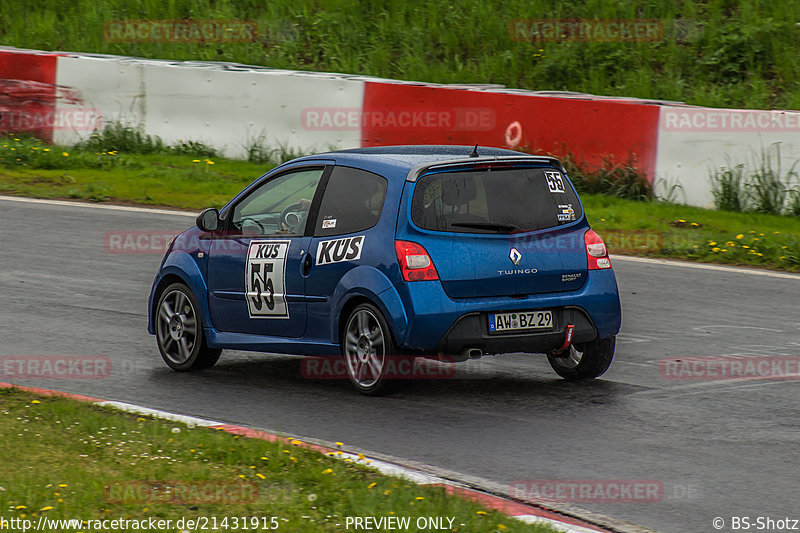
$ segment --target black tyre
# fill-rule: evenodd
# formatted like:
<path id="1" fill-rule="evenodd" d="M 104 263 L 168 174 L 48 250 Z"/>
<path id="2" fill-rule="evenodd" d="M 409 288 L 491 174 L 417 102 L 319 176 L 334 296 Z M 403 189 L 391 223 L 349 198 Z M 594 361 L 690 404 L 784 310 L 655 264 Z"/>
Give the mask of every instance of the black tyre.
<path id="1" fill-rule="evenodd" d="M 209 348 L 205 340 L 202 320 L 196 300 L 190 289 L 182 283 L 174 283 L 163 290 L 158 302 L 155 328 L 158 347 L 163 359 L 170 368 L 177 371 L 185 371 L 202 370 L 212 367 L 219 359 L 222 350 Z"/>
<path id="2" fill-rule="evenodd" d="M 548 361 L 553 369 L 558 375 L 567 380 L 592 379 L 600 376 L 608 369 L 613 359 L 615 348 L 615 336 L 597 340 L 581 345 L 573 345 L 558 357 L 552 352 L 547 354 Z"/>
<path id="3" fill-rule="evenodd" d="M 395 389 L 399 382 L 397 373 L 398 361 L 408 358 L 397 353 L 388 324 L 377 307 L 371 304 L 364 303 L 359 305 L 349 313 L 342 335 L 342 351 L 349 379 L 357 391 L 366 395 L 380 395 Z"/>

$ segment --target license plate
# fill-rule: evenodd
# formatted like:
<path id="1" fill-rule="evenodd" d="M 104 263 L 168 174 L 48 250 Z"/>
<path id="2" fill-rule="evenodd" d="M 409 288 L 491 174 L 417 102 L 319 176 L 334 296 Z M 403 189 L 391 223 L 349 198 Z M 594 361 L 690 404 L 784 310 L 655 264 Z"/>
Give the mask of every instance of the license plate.
<path id="1" fill-rule="evenodd" d="M 489 333 L 498 333 L 515 331 L 553 329 L 552 311 L 534 311 L 526 312 L 522 312 L 488 314 L 488 325 Z"/>

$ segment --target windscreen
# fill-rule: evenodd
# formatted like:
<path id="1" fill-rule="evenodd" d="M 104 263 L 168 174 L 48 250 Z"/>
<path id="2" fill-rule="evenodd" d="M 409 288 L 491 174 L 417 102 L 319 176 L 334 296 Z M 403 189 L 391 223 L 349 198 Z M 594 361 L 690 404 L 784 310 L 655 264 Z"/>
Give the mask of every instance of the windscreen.
<path id="1" fill-rule="evenodd" d="M 564 175 L 560 171 L 550 168 L 488 168 L 465 171 L 436 173 L 422 176 L 416 185 L 412 201 L 412 221 L 421 228 L 438 231 L 474 233 L 512 233 L 542 229 L 567 224 L 582 217 L 581 208 L 576 194 Z"/>

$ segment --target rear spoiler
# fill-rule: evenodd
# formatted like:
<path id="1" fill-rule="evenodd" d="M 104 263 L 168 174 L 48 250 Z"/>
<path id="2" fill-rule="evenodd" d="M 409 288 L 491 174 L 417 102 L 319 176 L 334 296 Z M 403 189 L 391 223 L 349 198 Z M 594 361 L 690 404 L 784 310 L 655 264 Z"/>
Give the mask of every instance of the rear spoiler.
<path id="1" fill-rule="evenodd" d="M 527 162 L 548 164 L 566 174 L 566 171 L 561 161 L 555 157 L 547 156 L 486 156 L 488 157 L 464 158 L 421 164 L 414 167 L 410 170 L 405 181 L 415 182 L 421 175 L 430 170 L 436 170 L 451 167 L 469 165 L 480 163 L 502 163 L 507 162 L 514 163 Z"/>

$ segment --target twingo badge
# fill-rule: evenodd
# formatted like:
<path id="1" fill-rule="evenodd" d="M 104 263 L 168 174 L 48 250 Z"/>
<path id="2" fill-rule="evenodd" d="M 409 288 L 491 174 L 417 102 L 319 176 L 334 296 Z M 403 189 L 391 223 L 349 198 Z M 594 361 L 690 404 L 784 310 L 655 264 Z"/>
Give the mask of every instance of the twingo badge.
<path id="1" fill-rule="evenodd" d="M 322 265 L 348 261 L 352 261 L 360 259 L 365 235 L 318 242 L 316 257 L 316 265 Z"/>

